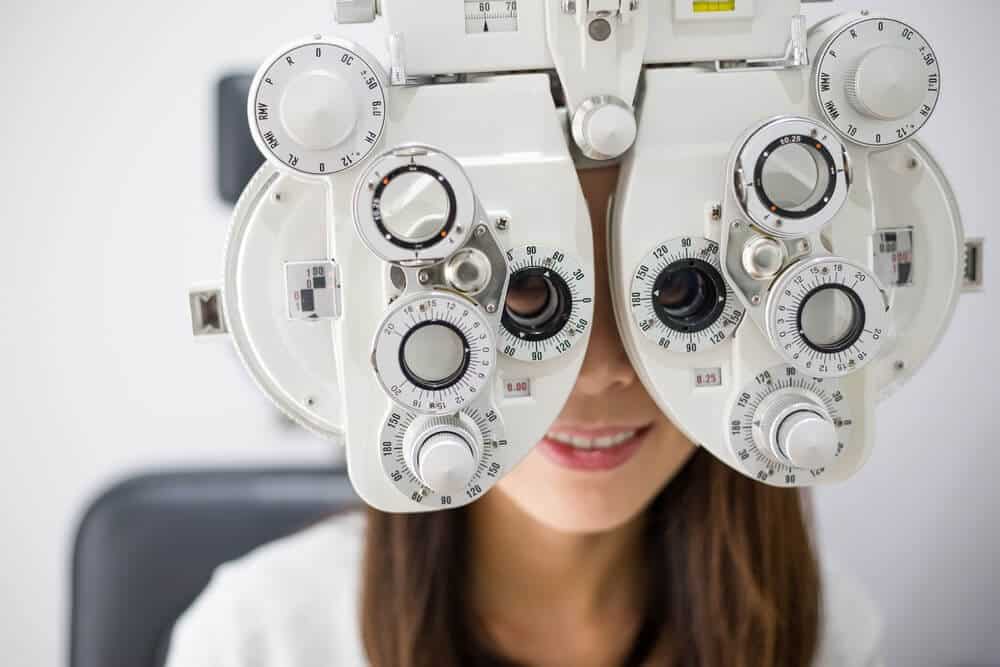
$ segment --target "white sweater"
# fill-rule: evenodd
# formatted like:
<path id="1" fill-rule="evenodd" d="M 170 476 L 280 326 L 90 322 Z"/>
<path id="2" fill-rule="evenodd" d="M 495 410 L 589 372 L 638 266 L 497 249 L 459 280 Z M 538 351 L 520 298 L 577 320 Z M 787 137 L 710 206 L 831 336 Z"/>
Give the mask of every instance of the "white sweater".
<path id="1" fill-rule="evenodd" d="M 246 556 L 218 568 L 205 591 L 178 621 L 173 633 L 167 667 L 358 667 L 368 664 L 362 651 L 358 621 L 358 603 L 364 520 L 361 514 L 353 513 L 331 519 L 293 536 L 261 547 Z M 814 667 L 873 667 L 882 664 L 879 651 L 880 621 L 870 600 L 848 578 L 823 568 L 824 604 L 820 649 Z"/>

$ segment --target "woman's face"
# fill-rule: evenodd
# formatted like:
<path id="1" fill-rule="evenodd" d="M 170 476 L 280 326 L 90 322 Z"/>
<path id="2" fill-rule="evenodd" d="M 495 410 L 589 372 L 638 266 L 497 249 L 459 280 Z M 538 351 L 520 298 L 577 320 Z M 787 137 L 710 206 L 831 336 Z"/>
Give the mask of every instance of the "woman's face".
<path id="1" fill-rule="evenodd" d="M 516 468 L 498 483 L 496 492 L 504 495 L 536 520 L 562 532 L 583 533 L 604 532 L 621 525 L 640 513 L 692 454 L 695 448 L 668 420 L 650 397 L 630 364 L 617 330 L 610 298 L 606 242 L 606 211 L 610 196 L 614 193 L 618 174 L 617 166 L 578 172 L 592 221 L 595 264 L 595 305 L 591 336 L 582 368 L 566 405 L 544 438 Z"/>

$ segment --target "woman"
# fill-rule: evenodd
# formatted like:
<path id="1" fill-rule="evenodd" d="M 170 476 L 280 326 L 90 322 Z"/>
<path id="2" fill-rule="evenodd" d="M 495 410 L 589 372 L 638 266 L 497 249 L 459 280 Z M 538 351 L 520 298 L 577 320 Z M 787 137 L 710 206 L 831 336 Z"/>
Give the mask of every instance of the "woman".
<path id="1" fill-rule="evenodd" d="M 370 664 L 376 667 L 447 667 L 473 665 L 609 665 L 773 666 L 879 664 L 877 619 L 866 598 L 840 578 L 821 573 L 810 541 L 801 494 L 762 485 L 740 475 L 693 445 L 666 419 L 639 381 L 620 342 L 611 307 L 606 263 L 605 213 L 617 179 L 617 167 L 579 172 L 593 223 L 596 291 L 593 331 L 583 366 L 570 398 L 543 441 L 485 497 L 470 506 L 455 511 L 408 515 L 367 514 L 339 517 L 224 566 L 175 628 L 168 667 L 323 667 Z"/>

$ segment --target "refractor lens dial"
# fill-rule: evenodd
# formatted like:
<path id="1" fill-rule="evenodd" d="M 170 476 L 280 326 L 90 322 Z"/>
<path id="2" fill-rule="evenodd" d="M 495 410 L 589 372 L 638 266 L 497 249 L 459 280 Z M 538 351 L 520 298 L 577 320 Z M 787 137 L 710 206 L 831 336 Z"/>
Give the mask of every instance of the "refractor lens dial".
<path id="1" fill-rule="evenodd" d="M 817 102 L 826 118 L 847 140 L 866 146 L 891 146 L 911 138 L 929 119 L 936 107 L 940 91 L 941 75 L 936 55 L 926 40 L 909 25 L 893 19 L 872 17 L 852 22 L 833 34 L 822 47 L 815 69 Z"/>
<path id="2" fill-rule="evenodd" d="M 374 159 L 359 181 L 354 202 L 354 217 L 357 230 L 365 244 L 379 257 L 390 262 L 422 260 L 433 261 L 448 257 L 463 245 L 477 219 L 476 201 L 471 184 L 460 165 L 452 158 L 430 147 L 412 145 L 399 147 Z"/>
<path id="3" fill-rule="evenodd" d="M 562 251 L 549 247 L 531 245 L 508 250 L 506 254 L 511 274 L 502 320 L 501 335 L 504 353 L 511 358 L 530 362 L 543 361 L 564 355 L 585 336 L 593 317 L 593 279 L 575 260 Z"/>
<path id="4" fill-rule="evenodd" d="M 630 304 L 635 322 L 645 336 L 666 350 L 689 353 L 707 350 L 729 339 L 744 316 L 744 312 L 730 287 L 722 276 L 718 244 L 701 237 L 681 237 L 660 244 L 643 259 L 632 279 Z"/>
<path id="5" fill-rule="evenodd" d="M 493 371 L 495 358 L 494 335 L 479 306 L 470 300 L 450 293 L 432 291 L 414 295 L 396 302 L 378 330 L 372 357 L 374 367 L 383 388 L 389 397 L 399 405 L 422 414 L 444 414 L 456 411 L 476 399 L 487 385 Z"/>
<path id="6" fill-rule="evenodd" d="M 405 496 L 429 509 L 463 505 L 474 500 L 484 493 L 503 475 L 506 444 L 504 424 L 494 408 L 469 407 L 456 414 L 437 417 L 422 416 L 407 410 L 393 410 L 388 414 L 381 431 L 380 457 L 382 468 L 389 481 Z"/>
<path id="7" fill-rule="evenodd" d="M 353 43 L 337 39 L 315 39 L 283 50 L 258 72 L 251 88 L 248 110 L 253 137 L 263 154 L 279 167 L 309 176 L 325 176 L 345 170 L 360 162 L 375 148 L 383 132 L 386 110 L 384 77 L 375 58 Z"/>
<path id="8" fill-rule="evenodd" d="M 862 267 L 841 258 L 821 257 L 794 266 L 783 274 L 772 287 L 766 306 L 767 332 L 773 347 L 785 360 L 806 373 L 818 377 L 839 377 L 858 371 L 875 358 L 884 341 L 889 321 L 885 296 L 875 277 Z"/>
<path id="9" fill-rule="evenodd" d="M 845 149 L 832 131 L 811 119 L 799 117 L 781 117 L 767 122 L 750 132 L 740 150 L 733 177 L 738 200 L 745 214 L 756 224 L 777 238 L 800 237 L 819 230 L 828 223 L 845 203 L 850 184 L 850 172 Z"/>
<path id="10" fill-rule="evenodd" d="M 760 481 L 777 486 L 802 486 L 818 480 L 843 452 L 849 444 L 853 422 L 847 409 L 844 395 L 837 380 L 808 377 L 791 365 L 782 365 L 763 371 L 741 390 L 729 414 L 729 442 L 734 455 L 746 474 Z"/>

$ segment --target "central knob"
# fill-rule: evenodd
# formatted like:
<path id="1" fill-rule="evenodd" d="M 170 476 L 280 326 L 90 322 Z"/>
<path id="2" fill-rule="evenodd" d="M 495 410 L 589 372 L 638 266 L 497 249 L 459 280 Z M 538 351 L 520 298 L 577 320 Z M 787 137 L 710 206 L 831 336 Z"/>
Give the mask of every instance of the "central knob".
<path id="1" fill-rule="evenodd" d="M 838 453 L 838 436 L 835 425 L 820 402 L 810 395 L 797 389 L 788 388 L 769 395 L 759 404 L 754 420 L 753 437 L 759 449 L 781 462 L 797 468 L 814 469 L 823 468 L 832 462 Z"/>
<path id="2" fill-rule="evenodd" d="M 917 110 L 923 102 L 927 91 L 927 79 L 922 64 L 913 53 L 902 48 L 891 46 L 882 46 L 871 50 L 861 57 L 856 68 L 847 75 L 847 95 L 853 106 L 861 113 L 880 120 L 895 120 L 908 116 Z"/>
<path id="3" fill-rule="evenodd" d="M 481 446 L 474 427 L 470 427 L 460 415 L 447 417 L 418 418 L 409 428 L 404 439 L 404 454 L 408 465 L 423 484 L 439 494 L 450 495 L 461 493 L 474 477 L 479 460 Z"/>
<path id="4" fill-rule="evenodd" d="M 594 97 L 583 102 L 573 116 L 572 131 L 574 139 L 581 151 L 586 157 L 596 160 L 609 160 L 620 156 L 632 146 L 637 136 L 637 125 L 633 110 L 620 99 L 612 97 Z"/>
<path id="5" fill-rule="evenodd" d="M 357 121 L 353 94 L 349 85 L 334 73 L 323 70 L 314 70 L 300 75 L 289 83 L 281 99 L 281 118 L 288 135 L 305 149 L 316 151 L 329 149 L 341 143 L 354 131 Z"/>

